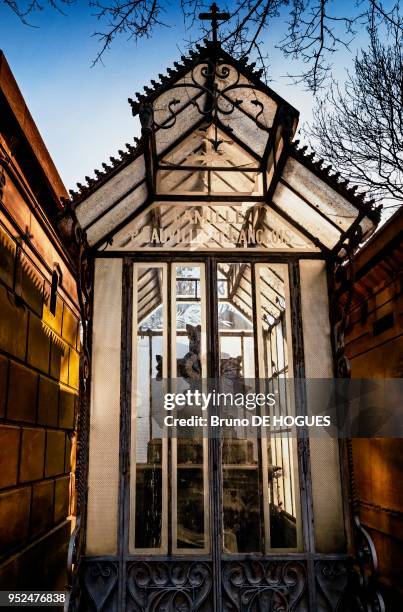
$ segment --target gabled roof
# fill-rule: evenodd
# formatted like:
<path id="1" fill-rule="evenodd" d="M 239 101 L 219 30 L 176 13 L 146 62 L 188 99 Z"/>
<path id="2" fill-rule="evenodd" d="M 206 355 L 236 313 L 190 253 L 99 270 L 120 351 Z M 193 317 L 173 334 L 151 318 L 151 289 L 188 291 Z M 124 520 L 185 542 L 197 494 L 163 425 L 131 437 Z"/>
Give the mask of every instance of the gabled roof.
<path id="1" fill-rule="evenodd" d="M 365 210 L 368 215 L 375 223 L 379 223 L 379 207 L 373 207 L 375 200 L 368 198 L 365 192 L 359 190 L 357 186 L 351 183 L 322 158 L 318 157 L 312 149 L 309 153 L 307 145 L 300 146 L 300 140 L 291 141 L 291 155 L 318 177 L 327 183 L 340 194 L 359 208 Z M 85 176 L 85 184 L 77 182 L 77 190 L 69 189 L 72 202 L 77 205 L 108 181 L 143 153 L 141 138 L 134 137 L 134 145 L 128 143 L 124 145 L 126 150 L 120 149 L 116 156 L 111 156 L 108 163 L 102 163 L 102 170 L 94 169 L 95 177 Z"/>
<path id="2" fill-rule="evenodd" d="M 122 234 L 140 215 L 150 213 L 146 219 L 155 219 L 154 209 L 157 202 L 166 212 L 156 216 L 162 221 L 167 219 L 167 201 L 173 207 L 186 202 L 213 203 L 250 202 L 252 206 L 264 203 L 272 216 L 291 227 L 313 247 L 328 253 L 339 247 L 352 229 L 359 225 L 365 237 L 379 221 L 379 210 L 334 170 L 292 139 L 297 126 L 298 112 L 260 80 L 261 72 L 255 70 L 253 65 L 234 59 L 217 44 L 206 42 L 162 75 L 133 100 L 129 99 L 133 114 L 140 114 L 142 137 L 129 145 L 99 171 L 95 170 L 95 178 L 86 177 L 87 185 L 78 184 L 79 192 L 71 192 L 78 220 L 87 234 L 92 248 L 106 247 L 117 234 L 122 245 L 127 243 Z M 221 164 L 219 159 L 212 161 L 213 153 L 226 147 L 228 156 L 231 146 L 244 151 L 255 167 L 237 166 L 236 157 Z M 251 184 L 249 195 L 244 188 Z M 198 133 L 202 135 L 197 139 L 192 137 Z M 194 160 L 202 160 L 197 167 Z M 261 226 L 269 225 L 266 219 Z"/>
<path id="3" fill-rule="evenodd" d="M 196 44 L 196 50 L 189 50 L 189 56 L 181 56 L 181 63 L 174 61 L 174 68 L 167 67 L 165 74 L 158 74 L 159 82 L 155 80 L 150 81 L 151 86 L 144 86 L 144 92 L 135 94 L 136 100 L 128 99 L 134 117 L 139 114 L 141 104 L 152 103 L 162 94 L 170 89 L 196 66 L 211 57 L 213 45 L 210 41 L 206 40 L 204 45 Z M 134 137 L 134 145 L 125 143 L 126 150 L 119 150 L 117 157 L 111 156 L 108 163 L 102 163 L 102 169 L 94 169 L 95 177 L 85 176 L 85 183 L 77 183 L 78 190 L 69 189 L 72 201 L 77 204 L 106 182 L 143 152 L 142 140 Z M 243 75 L 277 102 L 286 106 L 297 118 L 299 113 L 285 100 L 259 79 L 264 71 L 255 68 L 256 63 L 248 63 L 247 59 L 237 60 L 233 58 L 219 46 L 219 54 L 223 61 L 233 64 L 241 71 Z"/>

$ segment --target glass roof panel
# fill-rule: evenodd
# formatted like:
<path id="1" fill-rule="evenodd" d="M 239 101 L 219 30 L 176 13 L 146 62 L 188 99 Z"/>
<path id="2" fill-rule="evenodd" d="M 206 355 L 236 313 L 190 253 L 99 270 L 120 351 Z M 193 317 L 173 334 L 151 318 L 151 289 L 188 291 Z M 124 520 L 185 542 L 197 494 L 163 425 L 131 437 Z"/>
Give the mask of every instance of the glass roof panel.
<path id="1" fill-rule="evenodd" d="M 200 195 L 207 194 L 226 195 L 224 194 L 238 195 L 263 195 L 261 173 L 254 172 L 218 171 L 213 171 L 209 172 L 203 169 L 197 170 L 178 170 L 159 170 L 157 174 L 157 192 L 161 194 Z"/>
<path id="2" fill-rule="evenodd" d="M 211 172 L 211 193 L 216 194 L 226 194 L 257 195 L 263 195 L 262 177 L 261 173 L 231 172 L 219 171 Z"/>
<path id="3" fill-rule="evenodd" d="M 119 172 L 76 207 L 76 212 L 77 218 L 82 228 L 86 229 L 89 224 L 106 212 L 113 201 L 122 196 L 136 186 L 139 182 L 145 178 L 145 169 L 144 156 L 141 155 Z"/>
<path id="4" fill-rule="evenodd" d="M 290 186 L 331 219 L 343 230 L 347 230 L 358 215 L 358 209 L 350 203 L 322 180 L 315 176 L 309 169 L 305 167 L 297 160 L 290 157 L 287 161 L 282 177 Z"/>
<path id="5" fill-rule="evenodd" d="M 234 108 L 232 103 L 222 99 L 220 102 L 220 109 L 225 112 L 218 112 L 218 118 L 225 127 L 247 146 L 249 146 L 260 156 L 262 156 L 269 136 L 268 132 L 262 129 L 250 118 L 238 108 Z"/>
<path id="6" fill-rule="evenodd" d="M 279 183 L 276 188 L 273 198 L 273 203 L 286 213 L 291 219 L 295 219 L 297 223 L 308 231 L 313 236 L 318 238 L 322 244 L 331 249 L 340 239 L 341 233 L 316 211 L 307 204 L 297 195 L 283 184 Z"/>
<path id="7" fill-rule="evenodd" d="M 147 188 L 144 182 L 139 187 L 124 198 L 97 222 L 87 230 L 87 238 L 90 245 L 91 246 L 99 241 L 123 221 L 146 201 L 147 195 Z"/>
<path id="8" fill-rule="evenodd" d="M 193 171 L 189 170 L 159 170 L 157 176 L 157 192 L 161 194 L 169 194 L 173 193 L 185 195 L 188 194 L 206 194 L 208 191 L 208 181 L 207 172 L 204 170 L 197 170 Z"/>
<path id="9" fill-rule="evenodd" d="M 367 217 L 365 217 L 361 220 L 360 225 L 363 233 L 363 237 L 369 237 L 373 232 L 375 228 L 375 227 L 371 220 Z"/>
<path id="10" fill-rule="evenodd" d="M 169 120 L 173 112 L 177 112 L 186 104 L 191 100 L 197 99 L 201 94 L 206 83 L 206 79 L 203 75 L 203 70 L 207 68 L 207 63 L 200 63 L 193 70 L 188 72 L 183 78 L 179 79 L 164 92 L 159 95 L 155 100 L 153 104 L 154 116 L 155 121 L 159 124 Z"/>
<path id="11" fill-rule="evenodd" d="M 221 130 L 217 129 L 217 138 L 220 144 L 217 150 L 214 149 L 212 142 L 215 137 L 215 129 L 211 126 L 209 127 L 201 127 L 184 139 L 172 150 L 162 157 L 160 163 L 163 165 L 200 165 L 212 167 L 221 167 L 223 166 L 245 168 L 258 168 L 258 162 L 228 136 L 224 134 Z"/>
<path id="12" fill-rule="evenodd" d="M 191 105 L 186 107 L 176 116 L 176 120 L 174 125 L 166 130 L 161 128 L 157 130 L 155 135 L 156 145 L 156 150 L 158 155 L 160 154 L 171 145 L 180 139 L 191 127 L 196 125 L 202 118 L 196 106 Z M 198 100 L 202 108 L 205 103 L 206 97 L 204 93 Z"/>
<path id="13" fill-rule="evenodd" d="M 266 128 L 270 128 L 272 126 L 277 108 L 277 103 L 267 95 L 254 88 L 253 89 L 239 88 L 230 89 L 225 95 L 233 102 L 236 100 L 242 100 L 241 108 L 253 119 Z"/>
<path id="14" fill-rule="evenodd" d="M 290 248 L 301 251 L 310 250 L 314 251 L 319 250 L 309 238 L 299 231 L 288 221 L 282 217 L 270 207 L 266 205 L 267 211 L 263 223 L 265 228 L 271 232 L 272 240 L 272 245 L 274 247 L 280 243 L 279 237 L 284 237 L 285 244 Z"/>

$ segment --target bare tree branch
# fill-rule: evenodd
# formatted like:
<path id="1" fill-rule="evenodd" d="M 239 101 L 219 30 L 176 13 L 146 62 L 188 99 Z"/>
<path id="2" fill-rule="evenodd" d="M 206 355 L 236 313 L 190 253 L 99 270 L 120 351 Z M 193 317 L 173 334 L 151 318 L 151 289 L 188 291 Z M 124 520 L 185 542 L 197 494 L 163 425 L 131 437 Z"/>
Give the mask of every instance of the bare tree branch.
<path id="1" fill-rule="evenodd" d="M 358 0 L 346 9 L 344 4 L 330 0 L 230 0 L 223 6 L 230 14 L 229 20 L 220 25 L 220 39 L 224 48 L 237 57 L 251 56 L 258 61 L 267 79 L 267 56 L 262 53 L 262 37 L 267 31 L 271 37 L 278 28 L 275 22 L 280 16 L 286 20 L 287 34 L 276 44 L 286 58 L 298 59 L 305 66 L 299 74 L 288 74 L 294 81 L 305 83 L 308 89 L 315 93 L 327 83 L 332 71 L 331 59 L 337 50 L 349 47 L 359 27 L 379 27 L 384 24 L 389 28 L 403 28 L 396 4 L 391 0 Z M 100 40 L 100 49 L 94 61 L 100 61 L 115 39 L 122 34 L 135 41 L 151 37 L 156 27 L 168 24 L 164 0 L 88 0 L 95 11 L 95 16 L 102 25 L 101 29 L 94 34 Z M 187 26 L 196 32 L 196 40 L 187 41 L 192 44 L 209 33 L 207 27 L 198 20 L 199 13 L 209 7 L 210 1 L 194 0 L 178 0 Z M 25 23 L 29 14 L 42 9 L 41 0 L 1 0 Z M 76 0 L 42 0 L 60 11 L 62 6 L 71 4 Z"/>
<path id="2" fill-rule="evenodd" d="M 33 25 L 30 20 L 30 16 L 37 12 L 42 11 L 46 5 L 63 14 L 65 14 L 62 6 L 70 6 L 75 4 L 75 0 L 44 0 L 44 2 L 37 0 L 30 0 L 26 2 L 18 0 L 0 0 L 8 8 L 19 18 L 22 23 L 32 26 Z"/>
<path id="3" fill-rule="evenodd" d="M 401 28 L 388 21 L 389 40 L 385 43 L 380 42 L 379 29 L 374 21 L 369 29 L 370 43 L 369 50 L 361 52 L 355 59 L 354 72 L 349 75 L 343 90 L 337 85 L 333 86 L 327 99 L 318 103 L 314 113 L 313 125 L 306 131 L 319 155 L 336 165 L 338 169 L 359 186 L 368 191 L 375 200 L 394 201 L 403 203 L 403 36 Z"/>
<path id="4" fill-rule="evenodd" d="M 101 0 L 95 0 L 90 2 L 90 6 L 95 8 L 95 16 L 100 20 L 107 19 L 107 26 L 105 31 L 98 31 L 94 33 L 101 43 L 101 48 L 96 57 L 93 63 L 100 61 L 104 53 L 111 45 L 118 34 L 127 34 L 136 41 L 144 37 L 148 38 L 152 35 L 154 27 L 158 25 L 165 25 L 159 19 L 160 13 L 164 10 L 161 3 L 157 0 L 112 0 L 105 3 Z"/>

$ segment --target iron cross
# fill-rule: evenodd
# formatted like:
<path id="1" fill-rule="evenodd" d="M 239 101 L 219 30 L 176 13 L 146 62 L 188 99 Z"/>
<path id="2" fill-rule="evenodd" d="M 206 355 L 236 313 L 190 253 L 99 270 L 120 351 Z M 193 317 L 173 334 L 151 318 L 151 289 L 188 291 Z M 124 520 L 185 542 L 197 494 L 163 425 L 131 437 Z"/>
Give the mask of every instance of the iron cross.
<path id="1" fill-rule="evenodd" d="M 226 12 L 220 12 L 215 2 L 210 6 L 210 13 L 199 13 L 199 19 L 203 20 L 207 20 L 211 21 L 212 31 L 213 43 L 217 43 L 217 39 L 218 21 L 225 21 L 230 18 L 230 14 Z"/>

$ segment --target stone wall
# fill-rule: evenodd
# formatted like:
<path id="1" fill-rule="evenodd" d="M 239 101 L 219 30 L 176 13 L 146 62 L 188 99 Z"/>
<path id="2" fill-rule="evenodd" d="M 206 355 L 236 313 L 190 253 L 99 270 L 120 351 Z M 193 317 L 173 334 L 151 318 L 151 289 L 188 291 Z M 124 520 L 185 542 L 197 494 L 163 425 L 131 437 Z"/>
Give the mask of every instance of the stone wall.
<path id="1" fill-rule="evenodd" d="M 3 207 L 0 216 L 0 588 L 48 588 L 64 586 L 63 572 L 71 523 L 67 518 L 74 513 L 73 480 L 75 445 L 74 433 L 78 399 L 79 373 L 79 324 L 74 280 L 60 248 L 45 223 L 38 222 L 30 204 L 22 198 L 14 175 L 9 175 L 0 168 L 3 178 Z M 58 277 L 58 283 L 54 315 L 50 308 L 52 275 L 55 270 Z"/>
<path id="2" fill-rule="evenodd" d="M 356 281 L 346 337 L 346 353 L 351 361 L 351 373 L 353 378 L 403 378 L 403 279 L 402 275 L 403 251 L 403 213 L 402 209 L 380 230 L 356 257 L 355 266 Z M 388 610 L 403 609 L 403 590 L 401 578 L 403 574 L 403 491 L 401 486 L 403 475 L 403 439 L 352 439 L 352 453 L 354 488 L 361 522 L 371 535 L 378 554 L 380 577 Z"/>

